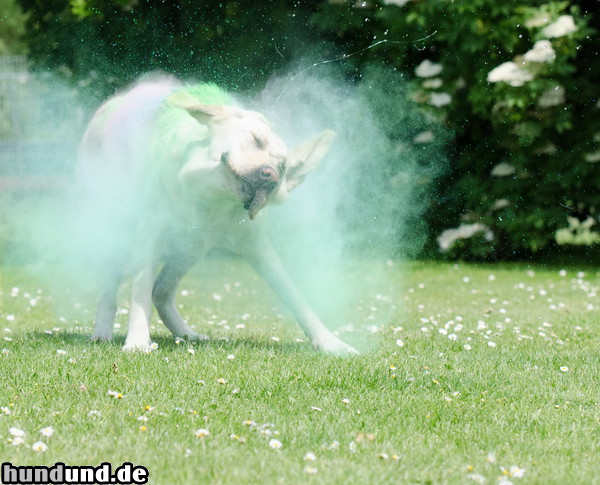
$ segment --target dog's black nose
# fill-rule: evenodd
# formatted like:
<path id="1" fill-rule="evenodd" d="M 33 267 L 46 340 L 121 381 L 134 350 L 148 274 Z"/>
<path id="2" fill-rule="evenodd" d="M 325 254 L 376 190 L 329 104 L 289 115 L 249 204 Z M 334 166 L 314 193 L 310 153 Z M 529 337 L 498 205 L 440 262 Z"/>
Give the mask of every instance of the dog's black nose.
<path id="1" fill-rule="evenodd" d="M 272 182 L 279 183 L 279 174 L 276 169 L 267 165 L 263 165 L 265 166 L 260 167 L 259 171 L 260 179 L 264 182 Z"/>

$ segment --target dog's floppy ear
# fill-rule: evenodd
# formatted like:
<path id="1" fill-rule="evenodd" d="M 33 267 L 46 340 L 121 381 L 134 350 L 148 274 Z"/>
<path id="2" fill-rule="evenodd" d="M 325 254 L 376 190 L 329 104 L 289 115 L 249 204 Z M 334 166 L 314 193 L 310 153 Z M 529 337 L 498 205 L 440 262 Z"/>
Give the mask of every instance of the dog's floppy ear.
<path id="1" fill-rule="evenodd" d="M 329 150 L 335 137 L 335 133 L 331 130 L 324 130 L 321 133 L 298 145 L 291 150 L 288 155 L 288 171 L 286 175 L 287 183 L 286 182 L 287 191 L 289 192 L 299 185 L 309 173 L 315 169 L 318 164 L 325 156 Z"/>
<path id="2" fill-rule="evenodd" d="M 207 124 L 212 121 L 218 118 L 239 116 L 239 111 L 236 107 L 229 106 L 200 104 L 196 98 L 186 91 L 179 91 L 167 98 L 166 102 L 171 106 L 184 109 L 199 122 L 203 124 Z"/>

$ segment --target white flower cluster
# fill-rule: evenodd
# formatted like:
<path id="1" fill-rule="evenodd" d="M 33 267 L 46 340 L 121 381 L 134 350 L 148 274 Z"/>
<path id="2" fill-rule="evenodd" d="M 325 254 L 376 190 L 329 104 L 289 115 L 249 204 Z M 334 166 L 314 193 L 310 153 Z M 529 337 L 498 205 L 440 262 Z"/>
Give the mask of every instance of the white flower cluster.
<path id="1" fill-rule="evenodd" d="M 556 38 L 565 36 L 575 32 L 578 30 L 576 25 L 572 16 L 568 15 L 561 15 L 556 21 L 544 28 L 542 32 L 546 37 L 551 38 Z"/>
<path id="2" fill-rule="evenodd" d="M 393 5 L 398 7 L 402 7 L 411 1 L 412 0 L 384 0 L 384 4 L 387 5 Z"/>
<path id="3" fill-rule="evenodd" d="M 446 251 L 451 248 L 454 243 L 458 240 L 464 239 L 468 239 L 479 233 L 483 233 L 484 237 L 488 242 L 493 240 L 494 236 L 492 231 L 485 225 L 481 223 L 475 223 L 471 224 L 462 224 L 458 227 L 444 230 L 437 239 L 439 247 L 442 251 Z"/>
<path id="4" fill-rule="evenodd" d="M 427 59 L 426 59 L 417 66 L 415 70 L 415 74 L 419 77 L 426 78 L 434 77 L 441 73 L 443 69 L 442 65 L 438 63 L 435 63 Z"/>
<path id="5" fill-rule="evenodd" d="M 555 56 L 555 52 L 550 41 L 548 40 L 540 40 L 535 43 L 532 49 L 526 52 L 523 57 L 526 62 L 549 63 L 553 62 Z"/>
<path id="6" fill-rule="evenodd" d="M 443 81 L 439 78 L 436 77 L 443 71 L 443 64 L 435 63 L 425 58 L 415 69 L 415 74 L 417 77 L 424 78 L 422 86 L 427 89 L 438 89 L 443 85 Z M 429 95 L 428 102 L 433 106 L 438 108 L 449 105 L 452 101 L 452 96 L 445 92 L 434 92 Z"/>
<path id="7" fill-rule="evenodd" d="M 534 74 L 527 68 L 529 64 L 537 64 L 552 63 L 556 55 L 551 43 L 548 39 L 562 37 L 573 33 L 577 31 L 577 27 L 572 16 L 568 15 L 562 15 L 554 22 L 543 29 L 542 32 L 546 39 L 537 41 L 531 49 L 521 56 L 520 62 L 511 61 L 505 62 L 490 71 L 487 76 L 487 81 L 491 83 L 504 82 L 514 87 L 518 87 L 534 79 Z M 546 107 L 561 104 L 563 97 L 559 96 L 555 96 L 552 100 L 540 100 L 540 107 Z M 543 25 L 544 21 L 541 25 L 537 22 L 531 25 L 539 26 Z"/>
<path id="8" fill-rule="evenodd" d="M 515 62 L 509 61 L 498 66 L 488 73 L 487 77 L 487 81 L 491 83 L 501 82 L 505 82 L 514 87 L 518 87 L 533 79 L 533 75 L 527 70 L 519 66 Z"/>
<path id="9" fill-rule="evenodd" d="M 555 239 L 558 245 L 591 246 L 600 243 L 600 233 L 592 230 L 592 227 L 596 225 L 596 221 L 593 217 L 589 216 L 584 222 L 574 217 L 567 217 L 568 223 L 568 228 L 564 228 L 560 229 L 555 232 Z"/>
<path id="10" fill-rule="evenodd" d="M 506 162 L 501 162 L 493 167 L 490 173 L 491 173 L 492 176 L 497 176 L 499 177 L 508 176 L 512 175 L 515 171 L 515 167 Z"/>

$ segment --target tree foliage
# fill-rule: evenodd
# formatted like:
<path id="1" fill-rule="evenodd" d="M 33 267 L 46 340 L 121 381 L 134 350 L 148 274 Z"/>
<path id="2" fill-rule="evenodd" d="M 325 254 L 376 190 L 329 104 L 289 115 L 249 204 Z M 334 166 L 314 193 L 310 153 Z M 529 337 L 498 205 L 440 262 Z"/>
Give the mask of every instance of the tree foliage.
<path id="1" fill-rule="evenodd" d="M 273 71 L 282 66 L 301 53 L 303 40 L 315 33 L 306 28 L 309 15 L 316 2 L 256 2 L 247 0 L 215 2 L 199 2 L 192 0 L 155 1 L 148 0 L 18 0 L 30 14 L 28 25 L 31 54 L 38 64 L 54 68 L 59 67 L 77 79 L 96 84 L 95 89 L 105 89 L 105 94 L 147 72 L 163 71 L 185 78 L 202 78 L 232 89 L 250 89 L 259 87 Z"/>
<path id="2" fill-rule="evenodd" d="M 27 52 L 26 43 L 24 40 L 25 32 L 25 24 L 27 17 L 15 0 L 0 0 L 0 55 L 22 55 Z"/>

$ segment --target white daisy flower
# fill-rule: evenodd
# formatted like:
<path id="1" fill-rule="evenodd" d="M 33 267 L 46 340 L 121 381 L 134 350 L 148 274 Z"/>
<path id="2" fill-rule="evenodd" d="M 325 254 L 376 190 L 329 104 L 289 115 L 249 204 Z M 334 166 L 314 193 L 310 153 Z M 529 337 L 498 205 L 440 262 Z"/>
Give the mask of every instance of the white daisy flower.
<path id="1" fill-rule="evenodd" d="M 46 451 L 48 447 L 47 446 L 44 442 L 40 441 L 36 441 L 38 442 L 33 443 L 32 448 L 34 451 L 39 452 L 44 452 Z"/>

